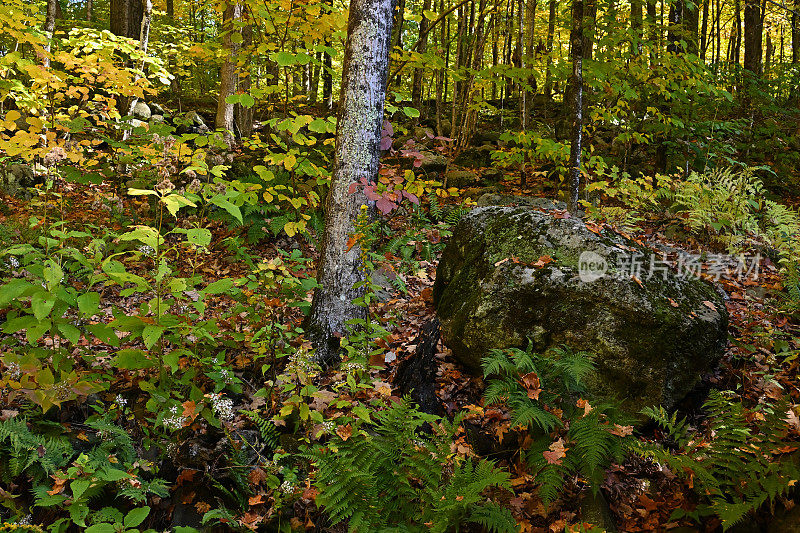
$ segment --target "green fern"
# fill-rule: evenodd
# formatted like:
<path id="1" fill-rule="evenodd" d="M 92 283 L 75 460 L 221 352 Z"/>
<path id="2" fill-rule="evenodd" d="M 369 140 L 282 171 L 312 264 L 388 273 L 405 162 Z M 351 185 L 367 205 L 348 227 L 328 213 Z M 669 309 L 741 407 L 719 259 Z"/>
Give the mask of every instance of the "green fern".
<path id="1" fill-rule="evenodd" d="M 677 474 L 693 476 L 695 491 L 706 500 L 700 505 L 696 516 L 717 515 L 722 521 L 723 528 L 727 530 L 766 503 L 772 503 L 789 490 L 791 481 L 800 478 L 800 468 L 793 461 L 781 459 L 780 449 L 793 443 L 786 443 L 788 428 L 783 416 L 787 406 L 783 404 L 760 410 L 762 420 L 753 427 L 749 421 L 752 414 L 741 403 L 731 401 L 718 391 L 713 391 L 703 406 L 708 415 L 708 438 L 690 432 L 685 420 L 676 420 L 675 414 L 670 417 L 662 408 L 643 411 L 668 433 L 677 448 L 672 452 L 653 444 L 641 443 L 637 445 L 637 452 L 667 465 Z"/>
<path id="2" fill-rule="evenodd" d="M 618 435 L 614 424 L 623 421 L 616 417 L 614 407 L 609 404 L 597 404 L 584 410 L 586 400 L 594 402 L 585 389 L 584 380 L 594 369 L 593 356 L 584 352 L 574 352 L 567 348 L 557 348 L 543 355 L 517 349 L 493 350 L 482 361 L 484 375 L 489 380 L 483 397 L 486 405 L 505 403 L 510 410 L 512 426 L 527 430 L 533 439 L 533 444 L 523 452 L 529 465 L 536 474 L 539 485 L 539 496 L 547 506 L 556 500 L 568 477 L 578 473 L 588 480 L 595 491 L 603 480 L 605 468 L 613 461 L 621 461 L 627 447 L 626 440 Z M 548 455 L 551 444 L 563 439 L 563 455 Z M 561 417 L 555 415 L 556 411 L 562 413 Z"/>
<path id="3" fill-rule="evenodd" d="M 326 447 L 316 447 L 305 456 L 316 464 L 315 486 L 320 490 L 316 502 L 323 507 L 334 525 L 347 520 L 350 531 L 451 531 L 461 523 L 479 523 L 491 531 L 504 532 L 516 531 L 516 524 L 509 511 L 486 499 L 483 493 L 493 487 L 510 488 L 509 476 L 489 462 L 468 460 L 450 464 L 450 446 L 462 418 L 450 423 L 418 411 L 406 400 L 374 415 L 376 423 L 368 432 L 362 431 L 345 441 L 337 438 Z M 435 432 L 429 436 L 419 430 L 426 423 L 432 424 Z"/>
<path id="4" fill-rule="evenodd" d="M 242 411 L 259 430 L 262 439 L 270 451 L 274 450 L 278 447 L 279 443 L 280 434 L 272 420 L 262 417 L 257 411 Z"/>

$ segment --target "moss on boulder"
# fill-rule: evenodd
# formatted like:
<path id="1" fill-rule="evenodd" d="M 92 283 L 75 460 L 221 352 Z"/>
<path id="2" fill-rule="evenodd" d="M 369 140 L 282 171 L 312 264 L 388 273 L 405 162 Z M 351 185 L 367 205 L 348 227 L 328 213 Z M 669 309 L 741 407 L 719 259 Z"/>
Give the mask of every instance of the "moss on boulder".
<path id="1" fill-rule="evenodd" d="M 481 359 L 491 348 L 526 347 L 530 341 L 538 352 L 561 344 L 595 353 L 597 370 L 589 381 L 592 389 L 603 397 L 617 397 L 627 412 L 634 414 L 647 405 L 675 406 L 720 358 L 726 345 L 728 317 L 723 298 L 712 285 L 693 277 L 683 277 L 663 268 L 648 278 L 647 267 L 658 260 L 649 250 L 613 232 L 593 233 L 577 218 L 557 218 L 531 207 L 488 206 L 475 209 L 459 222 L 438 266 L 433 295 L 442 325 L 442 338 L 465 367 L 479 373 Z M 633 280 L 627 267 L 633 257 L 644 267 L 642 275 Z M 599 268 L 587 268 L 587 259 L 594 259 Z"/>

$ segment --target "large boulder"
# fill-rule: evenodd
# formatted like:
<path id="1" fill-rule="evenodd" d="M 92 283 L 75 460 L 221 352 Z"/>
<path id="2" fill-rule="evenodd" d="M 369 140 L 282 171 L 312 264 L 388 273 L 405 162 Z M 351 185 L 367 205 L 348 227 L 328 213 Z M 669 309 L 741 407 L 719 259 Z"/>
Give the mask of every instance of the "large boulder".
<path id="1" fill-rule="evenodd" d="M 152 115 L 151 109 L 145 102 L 141 101 L 137 101 L 134 106 L 132 114 L 133 118 L 140 120 L 145 121 L 149 120 Z"/>
<path id="2" fill-rule="evenodd" d="M 649 405 L 675 406 L 720 358 L 726 345 L 728 316 L 722 295 L 711 285 L 696 277 L 678 275 L 649 250 L 611 231 L 593 233 L 579 219 L 546 213 L 529 206 L 488 206 L 475 209 L 459 221 L 438 265 L 434 293 L 444 341 L 467 368 L 479 373 L 481 360 L 492 348 L 527 347 L 530 342 L 538 353 L 562 345 L 596 354 L 596 372 L 588 380 L 589 387 L 602 397 L 620 399 L 624 410 L 632 414 Z M 638 276 L 630 269 L 630 265 L 641 265 Z"/>

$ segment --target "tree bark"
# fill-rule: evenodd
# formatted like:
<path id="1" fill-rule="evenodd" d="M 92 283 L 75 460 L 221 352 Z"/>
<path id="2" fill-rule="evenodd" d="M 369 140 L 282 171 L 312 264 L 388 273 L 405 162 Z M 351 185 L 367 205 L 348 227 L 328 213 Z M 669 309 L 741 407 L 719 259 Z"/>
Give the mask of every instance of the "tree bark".
<path id="1" fill-rule="evenodd" d="M 703 0 L 702 23 L 700 33 L 700 60 L 705 61 L 708 45 L 708 26 L 709 8 L 710 0 Z M 713 29 L 713 22 L 712 27 Z"/>
<path id="2" fill-rule="evenodd" d="M 85 17 L 87 22 L 92 22 L 93 12 L 93 0 L 87 0 L 86 7 L 86 13 Z"/>
<path id="3" fill-rule="evenodd" d="M 237 68 L 239 46 L 240 40 L 233 38 L 233 34 L 238 32 L 238 27 L 234 24 L 241 19 L 241 6 L 237 0 L 233 0 L 226 5 L 223 15 L 223 36 L 222 40 L 223 48 L 229 52 L 220 68 L 220 81 L 218 102 L 216 116 L 215 127 L 226 131 L 226 138 L 229 144 L 233 142 L 235 127 L 234 104 L 225 102 L 228 97 L 236 93 L 238 79 Z"/>
<path id="4" fill-rule="evenodd" d="M 549 5 L 547 40 L 546 49 L 548 54 L 546 63 L 545 84 L 545 94 L 549 99 L 552 94 L 552 75 L 551 71 L 553 44 L 554 39 L 555 23 L 558 0 L 550 0 Z"/>
<path id="5" fill-rule="evenodd" d="M 252 134 L 253 130 L 255 106 L 247 107 L 237 103 L 234 108 L 234 116 L 238 131 L 241 138 L 247 138 Z M 249 69 L 243 68 L 238 73 L 237 88 L 239 93 L 249 93 L 252 85 L 251 77 L 251 73 Z M 247 24 L 241 28 L 242 42 L 242 47 L 245 51 L 251 49 L 253 42 L 253 28 L 252 24 Z"/>
<path id="6" fill-rule="evenodd" d="M 744 68 L 749 72 L 752 77 L 759 77 L 761 74 L 762 60 L 762 28 L 761 5 L 759 0 L 746 0 L 744 12 Z"/>
<path id="7" fill-rule="evenodd" d="M 51 45 L 55 28 L 55 21 L 58 10 L 58 0 L 48 0 L 47 5 L 44 29 L 47 41 L 46 40 L 45 49 L 46 53 L 43 59 L 42 63 L 45 68 L 49 68 L 50 64 L 50 57 Z"/>
<path id="8" fill-rule="evenodd" d="M 583 0 L 573 0 L 572 9 L 572 26 L 570 38 L 571 44 L 572 74 L 570 83 L 571 87 L 570 93 L 572 98 L 572 119 L 571 146 L 569 162 L 569 176 L 567 204 L 569 212 L 576 213 L 579 207 L 578 203 L 581 178 L 582 145 L 583 123 L 583 81 L 582 64 L 584 51 L 583 46 L 585 41 L 584 30 L 584 9 Z"/>
<path id="9" fill-rule="evenodd" d="M 795 64 L 800 63 L 800 0 L 795 0 L 793 12 L 791 17 L 792 37 L 792 63 Z"/>
<path id="10" fill-rule="evenodd" d="M 144 0 L 110 0 L 110 29 L 114 34 L 134 39 L 140 38 L 140 24 L 142 20 L 144 12 Z"/>
<path id="11" fill-rule="evenodd" d="M 347 320 L 367 317 L 367 309 L 352 302 L 364 294 L 364 289 L 356 286 L 365 279 L 358 245 L 348 247 L 348 241 L 353 233 L 355 220 L 366 204 L 366 198 L 357 185 L 363 181 L 376 181 L 379 164 L 379 147 L 388 72 L 389 49 L 393 18 L 393 0 L 351 0 L 346 44 L 345 49 L 335 152 L 331 186 L 326 201 L 326 222 L 321 244 L 318 272 L 319 288 L 315 291 L 306 330 L 316 349 L 317 360 L 326 363 L 334 362 L 338 357 L 340 337 L 347 334 Z M 356 186 L 356 193 L 351 193 L 351 184 Z"/>
<path id="12" fill-rule="evenodd" d="M 146 57 L 148 47 L 152 13 L 152 4 L 151 0 L 144 0 L 142 15 L 139 26 L 139 48 Z M 132 115 L 139 98 L 134 97 L 130 102 L 127 114 L 128 116 Z M 123 134 L 123 141 L 127 140 L 130 134 L 130 129 L 126 129 Z M 144 58 L 140 67 L 140 71 L 144 71 L 145 65 Z M 140 74 L 135 75 L 135 81 L 139 80 Z"/>
<path id="13" fill-rule="evenodd" d="M 430 0 L 423 0 L 423 17 L 419 25 L 419 43 L 417 49 L 419 53 L 423 54 L 427 52 L 428 38 L 428 28 L 429 22 L 424 13 L 430 9 Z M 422 114 L 421 104 L 422 98 L 422 83 L 424 69 L 415 67 L 414 71 L 412 85 L 412 106 L 419 110 Z"/>
<path id="14" fill-rule="evenodd" d="M 691 0 L 687 1 L 683 0 L 683 36 L 687 43 L 687 53 L 697 55 L 699 51 L 698 39 L 699 27 L 699 21 L 700 13 L 697 6 Z"/>

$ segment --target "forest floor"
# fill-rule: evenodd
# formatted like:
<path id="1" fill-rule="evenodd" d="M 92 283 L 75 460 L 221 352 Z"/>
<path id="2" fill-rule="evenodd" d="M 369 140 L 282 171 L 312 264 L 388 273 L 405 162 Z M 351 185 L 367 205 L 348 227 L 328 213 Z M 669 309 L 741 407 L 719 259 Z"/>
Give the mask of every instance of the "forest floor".
<path id="1" fill-rule="evenodd" d="M 703 378 L 704 389 L 732 390 L 745 404 L 754 406 L 768 399 L 789 398 L 791 405 L 800 404 L 800 325 L 794 316 L 778 305 L 783 290 L 777 267 L 767 258 L 762 258 L 758 279 L 743 280 L 729 276 L 718 279 L 728 296 L 730 342 L 719 369 Z M 466 409 L 470 432 L 462 432 L 452 448 L 455 455 L 475 455 L 476 435 L 500 442 L 502 450 L 492 457 L 511 471 L 514 492 L 502 498 L 526 532 L 562 531 L 565 526 L 580 523 L 580 499 L 590 491 L 578 478 L 558 502 L 547 510 L 537 498 L 535 478 L 513 450 L 518 450 L 526 437 L 510 428 L 509 413 L 501 407 L 482 407 L 483 379 L 468 374 L 452 357 L 446 346 L 437 344 L 436 393 L 448 416 Z M 384 266 L 403 278 L 407 292 L 398 291 L 374 306 L 374 314 L 390 325 L 390 336 L 379 344 L 385 349 L 371 361 L 374 389 L 361 391 L 356 397 L 344 398 L 330 386 L 344 378 L 335 368 L 320 375 L 317 408 L 327 419 L 338 416 L 334 399 L 400 401 L 393 384 L 398 365 L 415 355 L 422 326 L 435 317 L 431 291 L 436 276 L 436 261 L 419 261 L 412 271 L 401 269 L 398 258 L 388 255 Z M 691 510 L 697 505 L 689 480 L 685 481 L 665 467 L 638 458 L 610 468 L 602 488 L 620 531 L 657 531 L 697 527 L 691 521 L 669 519 L 676 508 Z M 123 213 L 137 213 L 142 220 L 150 217 L 147 204 L 138 198 L 117 195 L 107 186 L 60 184 L 61 199 L 51 205 L 64 219 L 79 226 L 87 223 L 116 230 L 123 229 L 106 211 L 97 209 L 98 202 L 120 206 Z M 213 238 L 210 250 L 195 267 L 209 283 L 221 277 L 241 277 L 247 274 L 246 264 L 233 258 L 224 245 L 225 238 L 241 232 L 220 222 L 210 222 Z M 31 202 L 6 197 L 0 224 L 15 229 L 17 239 L 24 241 L 41 228 L 27 229 L 30 216 L 41 216 L 42 205 L 32 207 Z M 647 247 L 667 246 L 696 252 L 710 248 L 692 239 L 677 243 L 666 238 L 660 222 L 653 218 L 631 237 Z M 251 476 L 253 497 L 244 519 L 254 526 L 266 520 L 271 512 L 270 498 L 257 475 Z M 315 252 L 307 243 L 283 236 L 248 248 L 253 258 L 270 259 L 279 256 L 279 250 L 298 245 L 313 259 Z M 310 485 L 299 489 L 303 492 L 294 507 L 295 516 L 293 523 L 313 528 L 320 516 L 313 502 L 316 493 Z M 202 494 L 180 489 L 192 479 L 192 468 L 177 467 L 172 482 L 184 505 L 194 505 L 199 512 L 203 510 Z M 140 299 L 120 296 L 118 288 L 103 289 L 101 305 L 110 319 L 112 306 L 136 315 Z M 252 380 L 252 363 L 245 355 L 228 354 L 237 374 Z M 113 393 L 135 390 L 140 377 L 134 373 L 120 376 Z M 240 396 L 236 407 L 254 409 L 265 402 L 250 395 L 257 386 Z M 703 398 L 697 399 L 683 411 L 694 425 L 702 425 L 702 413 L 697 408 Z M 223 298 L 207 302 L 211 313 L 220 312 L 231 304 Z M 65 408 L 59 415 L 62 423 L 69 423 L 79 412 Z M 502 185 L 510 194 L 523 194 L 512 180 Z M 650 428 L 640 438 L 661 439 L 665 436 Z M 703 525 L 704 531 L 715 531 L 720 523 L 712 518 Z M 283 316 L 299 326 L 303 317 L 300 312 Z M 232 426 L 245 429 L 251 423 L 240 415 Z M 800 437 L 800 420 L 790 418 L 796 437 Z M 410 223 L 401 216 L 389 222 L 398 226 Z M 440 236 L 431 229 L 425 238 L 436 240 Z M 152 268 L 144 258 L 138 268 Z M 790 510 L 793 502 L 786 500 L 780 504 Z M 792 453 L 798 448 L 788 445 L 784 452 Z M 769 509 L 758 519 L 766 523 Z M 314 271 L 308 270 L 297 275 L 313 276 Z M 478 189 L 465 192 L 476 198 Z M 703 277 L 714 279 L 713 273 L 704 272 Z M 223 329 L 231 324 L 219 323 Z"/>

